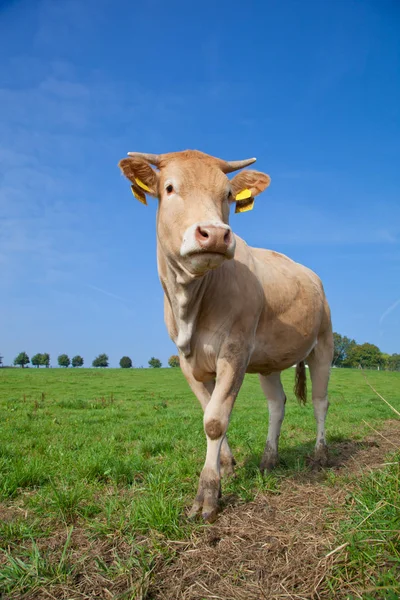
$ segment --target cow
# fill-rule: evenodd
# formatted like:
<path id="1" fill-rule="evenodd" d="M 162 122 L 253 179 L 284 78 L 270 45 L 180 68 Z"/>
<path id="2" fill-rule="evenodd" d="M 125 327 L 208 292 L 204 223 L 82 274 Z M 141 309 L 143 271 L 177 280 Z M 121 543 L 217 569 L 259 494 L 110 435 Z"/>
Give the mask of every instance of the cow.
<path id="1" fill-rule="evenodd" d="M 221 492 L 221 477 L 232 474 L 235 462 L 226 436 L 232 408 L 246 373 L 257 373 L 268 404 L 269 414 L 268 434 L 260 468 L 263 473 L 275 467 L 278 461 L 278 442 L 287 399 L 279 376 L 283 370 L 296 365 L 295 394 L 302 403 L 306 400 L 306 362 L 311 376 L 313 405 L 317 428 L 314 463 L 327 466 L 328 456 L 325 435 L 325 422 L 328 406 L 327 389 L 333 353 L 333 340 L 330 310 L 321 281 L 313 271 L 274 251 L 250 247 L 234 233 L 229 225 L 230 206 L 235 203 L 237 213 L 252 210 L 256 197 L 270 185 L 270 176 L 258 171 L 244 170 L 229 179 L 226 175 L 255 163 L 256 158 L 229 162 L 195 150 L 158 155 L 133 152 L 119 162 L 120 169 L 130 182 L 133 194 L 145 205 L 147 195 L 158 199 L 156 226 L 158 274 L 164 291 L 164 310 L 167 329 L 179 352 L 181 370 L 204 410 L 204 427 L 207 443 L 206 459 L 200 475 L 198 490 L 189 517 L 194 517 L 201 513 L 204 520 L 210 522 L 216 520 Z"/>

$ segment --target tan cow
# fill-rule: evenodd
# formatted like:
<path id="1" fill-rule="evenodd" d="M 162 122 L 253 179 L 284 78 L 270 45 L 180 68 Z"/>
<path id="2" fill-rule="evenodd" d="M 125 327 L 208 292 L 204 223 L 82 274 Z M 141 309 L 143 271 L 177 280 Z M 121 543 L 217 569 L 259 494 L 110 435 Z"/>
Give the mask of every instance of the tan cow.
<path id="1" fill-rule="evenodd" d="M 308 364 L 312 382 L 312 395 L 317 428 L 315 460 L 324 466 L 328 462 L 324 428 L 328 406 L 327 389 L 333 350 L 333 344 L 330 312 L 321 281 L 311 270 L 274 251 L 252 248 L 232 232 L 229 223 L 230 204 L 236 202 L 236 211 L 251 210 L 256 196 L 266 189 L 270 182 L 269 175 L 247 169 L 229 180 L 226 174 L 249 165 L 256 159 L 226 162 L 195 150 L 159 155 L 132 153 L 119 163 L 122 172 L 130 180 L 133 193 L 141 202 L 146 203 L 145 194 L 158 198 L 157 229 L 157 252 L 159 277 L 165 293 L 165 319 L 169 334 L 178 347 L 182 371 L 204 410 L 204 427 L 207 440 L 207 453 L 191 515 L 201 512 L 204 520 L 213 521 L 217 515 L 221 476 L 232 473 L 235 462 L 227 441 L 226 434 L 232 409 L 246 372 L 259 374 L 261 385 L 268 401 L 269 415 L 268 437 L 261 463 L 261 471 L 273 468 L 278 461 L 278 441 L 285 410 L 286 397 L 280 379 L 281 371 L 296 364 L 296 394 L 303 403 L 306 398 L 305 360 Z"/>

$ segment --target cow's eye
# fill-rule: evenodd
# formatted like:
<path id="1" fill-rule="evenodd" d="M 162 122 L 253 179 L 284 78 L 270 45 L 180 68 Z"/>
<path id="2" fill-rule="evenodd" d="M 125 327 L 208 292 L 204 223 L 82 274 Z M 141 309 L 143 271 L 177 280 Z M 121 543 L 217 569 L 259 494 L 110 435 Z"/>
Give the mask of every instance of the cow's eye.
<path id="1" fill-rule="evenodd" d="M 172 184 L 168 184 L 166 187 L 166 190 L 168 194 L 171 194 L 174 190 L 173 186 Z"/>
<path id="2" fill-rule="evenodd" d="M 229 201 L 232 197 L 232 192 L 230 189 L 227 194 L 227 198 Z"/>

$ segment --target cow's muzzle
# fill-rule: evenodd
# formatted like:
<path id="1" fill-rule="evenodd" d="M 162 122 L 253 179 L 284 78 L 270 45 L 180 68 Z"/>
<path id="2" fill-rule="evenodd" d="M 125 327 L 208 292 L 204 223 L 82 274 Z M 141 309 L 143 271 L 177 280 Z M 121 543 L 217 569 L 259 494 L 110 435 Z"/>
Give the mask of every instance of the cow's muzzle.
<path id="1" fill-rule="evenodd" d="M 230 246 L 232 241 L 232 234 L 231 230 L 219 226 L 211 225 L 206 226 L 198 225 L 195 231 L 195 239 L 201 249 L 201 250 L 216 253 L 225 254 Z"/>
<path id="2" fill-rule="evenodd" d="M 234 257 L 235 247 L 235 240 L 231 229 L 227 224 L 216 222 L 205 222 L 201 223 L 197 223 L 187 229 L 183 237 L 180 253 L 182 257 L 194 255 L 207 255 L 216 254 L 228 259 Z"/>

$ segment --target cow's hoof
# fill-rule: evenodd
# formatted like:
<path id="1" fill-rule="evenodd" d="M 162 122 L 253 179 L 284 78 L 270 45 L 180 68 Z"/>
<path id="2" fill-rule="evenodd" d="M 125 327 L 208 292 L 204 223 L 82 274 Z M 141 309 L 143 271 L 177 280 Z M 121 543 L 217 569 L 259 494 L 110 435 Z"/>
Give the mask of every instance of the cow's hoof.
<path id="1" fill-rule="evenodd" d="M 196 502 L 197 501 L 195 501 L 187 516 L 188 520 L 192 521 L 196 520 L 201 510 L 201 504 L 199 507 Z"/>
<path id="2" fill-rule="evenodd" d="M 188 514 L 188 520 L 193 521 L 199 519 L 201 514 L 201 519 L 205 522 L 209 523 L 213 523 L 217 518 L 219 511 L 219 507 L 218 503 L 213 507 L 208 506 L 206 507 L 200 506 L 196 500 Z"/>
<path id="3" fill-rule="evenodd" d="M 328 449 L 326 445 L 320 445 L 315 449 L 314 454 L 312 458 L 310 458 L 310 463 L 313 470 L 317 470 L 328 467 L 329 461 L 329 456 Z"/>
<path id="4" fill-rule="evenodd" d="M 260 471 L 263 475 L 267 472 L 269 472 L 276 468 L 278 464 L 279 460 L 278 453 L 270 450 L 266 451 L 265 450 L 260 466 Z"/>
<path id="5" fill-rule="evenodd" d="M 277 464 L 277 462 L 275 461 L 268 461 L 270 462 L 262 463 L 261 462 L 260 469 L 259 467 L 260 472 L 263 476 L 271 472 L 276 468 Z"/>
<path id="6" fill-rule="evenodd" d="M 188 520 L 195 520 L 201 513 L 202 519 L 206 522 L 212 523 L 216 520 L 219 510 L 219 499 L 221 496 L 221 485 L 219 480 L 213 480 L 207 481 L 201 480 L 199 486 L 198 492 L 191 509 L 188 514 Z"/>
<path id="7" fill-rule="evenodd" d="M 202 518 L 204 522 L 211 523 L 215 522 L 217 518 L 219 510 L 217 505 L 214 509 L 205 511 L 202 512 Z"/>

